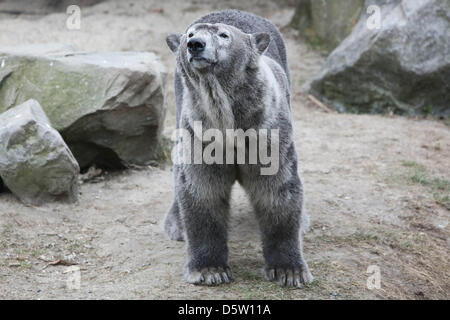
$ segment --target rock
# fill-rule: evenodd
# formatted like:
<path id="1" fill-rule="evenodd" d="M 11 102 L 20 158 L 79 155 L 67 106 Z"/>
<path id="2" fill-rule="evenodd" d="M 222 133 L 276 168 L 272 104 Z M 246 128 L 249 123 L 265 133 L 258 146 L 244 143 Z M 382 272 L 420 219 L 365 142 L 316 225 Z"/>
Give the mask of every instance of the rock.
<path id="1" fill-rule="evenodd" d="M 65 200 L 69 202 L 77 201 L 78 191 L 78 181 L 79 167 L 75 159 L 59 133 L 51 127 L 48 119 L 38 102 L 34 100 L 30 100 L 1 114 L 0 115 L 0 175 L 7 187 L 24 203 L 38 205 L 46 201 L 59 200 Z"/>
<path id="2" fill-rule="evenodd" d="M 0 13 L 21 14 L 47 14 L 55 12 L 66 12 L 66 8 L 71 5 L 77 5 L 81 8 L 99 3 L 104 0 L 32 0 L 34 1 L 26 0 L 2 0 L 0 3 Z"/>
<path id="3" fill-rule="evenodd" d="M 291 23 L 291 26 L 299 30 L 300 32 L 312 45 L 330 52 L 335 48 L 350 34 L 357 22 L 364 6 L 364 0 L 324 0 L 320 1 L 306 0 L 299 0 L 297 6 L 296 11 Z"/>
<path id="4" fill-rule="evenodd" d="M 361 113 L 391 113 L 413 115 L 418 114 L 448 116 L 450 112 L 450 1 L 438 0 L 410 1 L 402 0 L 376 0 L 367 2 L 366 5 L 377 4 L 381 10 L 381 24 L 379 29 L 368 28 L 368 15 L 364 14 L 354 30 L 328 58 L 321 72 L 311 84 L 310 89 L 312 94 L 341 111 Z"/>
<path id="5" fill-rule="evenodd" d="M 27 57 L 39 56 L 43 56 L 47 58 L 51 58 L 53 56 L 57 57 L 63 55 L 69 55 L 79 50 L 70 44 L 66 43 L 47 43 L 45 44 L 32 44 L 24 46 L 4 47 L 0 47 L 0 54 L 2 58 L 0 62 L 5 60 L 2 67 L 0 64 L 0 69 L 10 70 L 11 65 L 7 65 L 6 62 L 5 56 L 9 55 Z"/>
<path id="6" fill-rule="evenodd" d="M 0 48 L 0 112 L 31 98 L 40 102 L 53 127 L 59 131 L 83 169 L 95 164 L 108 168 L 121 168 L 129 164 L 146 165 L 157 160 L 160 149 L 161 134 L 165 115 L 165 82 L 167 73 L 157 57 L 154 53 L 132 52 L 93 53 L 79 52 L 66 45 L 37 45 L 29 47 Z"/>

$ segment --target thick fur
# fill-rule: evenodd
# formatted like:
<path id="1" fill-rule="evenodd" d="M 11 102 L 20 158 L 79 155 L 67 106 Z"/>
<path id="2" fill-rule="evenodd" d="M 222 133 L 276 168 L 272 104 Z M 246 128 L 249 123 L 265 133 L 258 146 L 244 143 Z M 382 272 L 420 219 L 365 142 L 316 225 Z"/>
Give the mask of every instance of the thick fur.
<path id="1" fill-rule="evenodd" d="M 302 252 L 302 231 L 307 229 L 308 223 L 304 210 L 303 184 L 298 174 L 297 155 L 294 142 L 290 105 L 290 83 L 285 46 L 281 35 L 275 26 L 267 20 L 246 12 L 227 10 L 206 15 L 193 23 L 184 34 L 172 34 L 168 36 L 167 43 L 176 56 L 177 62 L 175 78 L 175 87 L 177 114 L 177 127 L 186 129 L 195 140 L 193 121 L 202 121 L 203 129 L 215 128 L 223 131 L 227 129 L 279 129 L 279 171 L 274 175 L 260 175 L 261 164 L 211 164 L 180 164 L 174 166 L 175 199 L 165 219 L 165 229 L 170 238 L 176 240 L 187 240 L 188 259 L 184 271 L 184 278 L 190 283 L 211 285 L 229 282 L 232 276 L 228 263 L 227 231 L 229 215 L 229 204 L 232 185 L 238 181 L 248 193 L 261 229 L 266 278 L 282 285 L 299 287 L 313 280 Z M 208 62 L 191 60 L 187 44 L 194 36 L 205 40 L 206 46 L 204 54 Z M 182 154 L 181 140 L 176 143 L 176 152 Z"/>

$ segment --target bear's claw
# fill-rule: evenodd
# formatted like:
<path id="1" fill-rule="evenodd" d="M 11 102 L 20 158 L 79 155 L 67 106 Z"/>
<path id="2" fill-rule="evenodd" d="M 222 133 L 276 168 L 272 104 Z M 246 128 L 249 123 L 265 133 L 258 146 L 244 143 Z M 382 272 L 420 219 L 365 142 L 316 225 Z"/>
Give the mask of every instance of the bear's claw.
<path id="1" fill-rule="evenodd" d="M 300 288 L 305 284 L 311 283 L 314 279 L 308 268 L 290 268 L 286 269 L 282 268 L 264 268 L 264 275 L 267 280 L 275 282 L 281 286 Z"/>
<path id="2" fill-rule="evenodd" d="M 205 268 L 198 270 L 199 269 L 189 270 L 185 270 L 184 276 L 185 280 L 189 283 L 200 285 L 206 285 L 210 286 L 219 285 L 223 283 L 230 283 L 232 279 L 232 273 L 230 267 L 208 267 L 210 268 Z"/>

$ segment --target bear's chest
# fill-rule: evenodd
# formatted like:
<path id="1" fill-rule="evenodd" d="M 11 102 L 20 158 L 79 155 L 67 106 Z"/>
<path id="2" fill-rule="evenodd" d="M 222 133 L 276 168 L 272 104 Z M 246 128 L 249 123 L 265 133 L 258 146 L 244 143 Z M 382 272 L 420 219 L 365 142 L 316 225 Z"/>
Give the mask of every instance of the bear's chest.
<path id="1" fill-rule="evenodd" d="M 205 81 L 201 80 L 199 84 L 198 89 L 191 101 L 196 112 L 198 112 L 201 116 L 204 128 L 209 129 L 217 129 L 224 132 L 227 129 L 235 129 L 235 118 L 233 113 L 232 102 L 218 81 Z"/>

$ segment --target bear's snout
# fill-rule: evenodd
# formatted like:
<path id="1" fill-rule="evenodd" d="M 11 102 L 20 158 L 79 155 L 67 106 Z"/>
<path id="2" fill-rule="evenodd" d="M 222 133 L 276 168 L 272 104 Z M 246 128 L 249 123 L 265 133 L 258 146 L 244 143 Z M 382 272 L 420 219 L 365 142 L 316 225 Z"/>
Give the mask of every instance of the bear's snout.
<path id="1" fill-rule="evenodd" d="M 198 54 L 204 51 L 206 45 L 205 41 L 202 40 L 198 38 L 193 38 L 188 41 L 187 46 L 190 53 L 194 55 L 197 54 Z"/>

